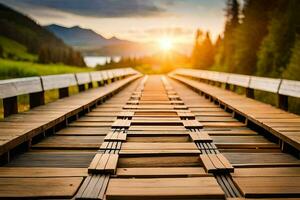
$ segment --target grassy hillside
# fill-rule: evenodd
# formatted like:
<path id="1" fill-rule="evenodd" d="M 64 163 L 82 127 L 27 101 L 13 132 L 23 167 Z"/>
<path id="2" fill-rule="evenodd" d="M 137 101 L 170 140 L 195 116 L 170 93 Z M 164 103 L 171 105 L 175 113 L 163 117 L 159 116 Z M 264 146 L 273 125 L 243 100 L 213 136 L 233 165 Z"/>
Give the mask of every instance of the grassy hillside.
<path id="1" fill-rule="evenodd" d="M 15 61 L 4 59 L 0 59 L 0 80 L 3 79 L 26 77 L 42 75 L 58 74 L 67 73 L 72 73 L 88 71 L 92 71 L 94 69 L 88 68 L 83 68 L 74 66 L 70 66 L 62 64 L 39 64 L 31 62 L 19 61 Z"/>
<path id="2" fill-rule="evenodd" d="M 37 61 L 38 58 L 37 55 L 36 55 L 29 53 L 28 52 L 27 48 L 23 45 L 19 43 L 5 37 L 1 36 L 0 37 L 0 45 L 2 48 L 2 57 L 4 58 L 16 60 L 33 61 L 33 62 Z"/>
<path id="3" fill-rule="evenodd" d="M 63 63 L 68 65 L 85 66 L 83 59 L 80 53 L 74 50 L 59 39 L 53 34 L 38 24 L 33 20 L 27 16 L 20 13 L 4 5 L 0 4 L 0 36 L 1 36 L 14 41 L 24 46 L 30 54 L 38 55 L 38 61 L 41 63 Z M 4 44 L 8 41 L 5 39 Z M 17 47 L 21 47 L 18 44 Z M 1 44 L 2 50 L 3 48 Z"/>

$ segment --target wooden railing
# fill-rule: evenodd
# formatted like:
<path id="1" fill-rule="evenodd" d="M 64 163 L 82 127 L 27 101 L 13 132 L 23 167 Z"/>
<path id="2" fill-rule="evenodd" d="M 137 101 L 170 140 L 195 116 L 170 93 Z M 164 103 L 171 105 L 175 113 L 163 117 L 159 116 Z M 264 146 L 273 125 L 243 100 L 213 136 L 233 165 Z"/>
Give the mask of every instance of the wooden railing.
<path id="1" fill-rule="evenodd" d="M 254 98 L 254 90 L 258 90 L 273 93 L 278 95 L 278 107 L 285 110 L 288 110 L 288 97 L 300 98 L 300 81 L 281 79 L 252 76 L 238 74 L 234 74 L 221 72 L 201 70 L 189 69 L 177 69 L 170 74 L 184 76 L 192 78 L 199 79 L 203 81 L 214 84 L 225 84 L 225 89 L 230 89 L 230 85 L 242 87 L 246 89 L 246 96 L 250 98 Z"/>
<path id="2" fill-rule="evenodd" d="M 85 90 L 85 85 L 87 84 L 89 89 L 93 87 L 93 82 L 96 82 L 98 87 L 111 81 L 112 82 L 121 78 L 139 73 L 131 68 L 124 68 L 122 69 L 117 69 L 98 71 L 80 73 L 70 74 L 51 75 L 35 77 L 21 78 L 4 80 L 0 80 L 0 97 L 3 101 L 3 113 L 4 117 L 14 114 L 18 113 L 18 102 L 17 97 L 20 95 L 29 95 L 29 104 L 30 108 L 45 104 L 45 91 L 56 89 L 58 88 L 59 98 L 63 98 L 69 96 L 69 87 L 74 86 L 78 86 L 78 89 L 80 92 Z"/>

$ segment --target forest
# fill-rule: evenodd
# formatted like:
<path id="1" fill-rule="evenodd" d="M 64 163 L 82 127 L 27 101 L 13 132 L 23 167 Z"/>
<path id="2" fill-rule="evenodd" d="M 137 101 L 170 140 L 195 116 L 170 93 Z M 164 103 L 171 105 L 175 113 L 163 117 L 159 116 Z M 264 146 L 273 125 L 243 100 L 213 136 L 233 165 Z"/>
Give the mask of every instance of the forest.
<path id="1" fill-rule="evenodd" d="M 259 0 L 245 0 L 242 5 L 236 0 L 227 0 L 225 32 L 213 43 L 211 40 L 209 32 L 205 32 L 198 30 L 196 34 L 194 48 L 191 58 L 192 66 L 199 69 L 211 70 L 259 76 L 300 80 L 300 11 L 300 1 L 296 0 Z"/>

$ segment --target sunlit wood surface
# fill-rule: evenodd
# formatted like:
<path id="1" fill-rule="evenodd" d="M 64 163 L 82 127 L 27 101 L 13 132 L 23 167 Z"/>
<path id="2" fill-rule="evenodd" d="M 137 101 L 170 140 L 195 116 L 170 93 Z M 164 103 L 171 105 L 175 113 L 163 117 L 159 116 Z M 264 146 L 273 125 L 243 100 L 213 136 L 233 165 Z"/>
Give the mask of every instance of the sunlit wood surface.
<path id="1" fill-rule="evenodd" d="M 49 132 L 45 133 L 45 137 L 36 138 L 28 150 L 22 150 L 9 162 L 0 168 L 0 198 L 5 199 L 11 198 L 44 199 L 104 199 L 108 200 L 169 199 L 227 199 L 234 200 L 251 199 L 273 199 L 300 199 L 300 161 L 295 152 L 284 151 L 277 140 L 272 137 L 272 133 L 267 133 L 260 129 L 251 127 L 244 121 L 240 121 L 209 99 L 192 90 L 183 84 L 165 76 L 152 75 L 143 77 L 134 81 L 118 93 L 82 116 Z M 253 109 L 246 109 L 245 103 L 241 99 L 238 105 L 243 106 L 245 112 L 256 114 Z M 272 116 L 263 105 L 259 113 L 263 116 Z M 265 121 L 272 124 L 289 123 L 285 120 Z M 62 110 L 72 106 L 73 101 L 60 105 Z M 54 107 L 49 109 L 49 115 L 45 115 L 45 120 L 51 117 Z M 38 123 L 40 119 L 32 119 L 31 123 Z M 91 96 L 101 95 L 95 91 Z M 181 80 L 191 84 L 187 79 Z M 7 125 L 5 131 L 10 130 Z"/>

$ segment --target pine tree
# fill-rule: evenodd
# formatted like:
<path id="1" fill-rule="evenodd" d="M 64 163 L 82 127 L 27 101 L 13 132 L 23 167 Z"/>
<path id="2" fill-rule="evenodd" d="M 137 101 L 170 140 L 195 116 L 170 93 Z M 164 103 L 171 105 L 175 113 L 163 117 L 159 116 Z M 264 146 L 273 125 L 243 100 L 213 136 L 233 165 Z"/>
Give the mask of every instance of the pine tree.
<path id="1" fill-rule="evenodd" d="M 300 81 L 300 75 L 299 77 L 300 71 L 300 35 L 298 35 L 296 40 L 294 48 L 292 50 L 292 55 L 289 63 L 287 67 L 283 73 L 282 78 L 291 79 Z"/>
<path id="2" fill-rule="evenodd" d="M 202 69 L 208 69 L 213 65 L 214 61 L 214 47 L 211 41 L 209 32 L 207 32 L 206 35 L 205 39 L 203 41 L 200 46 L 199 61 L 199 67 Z"/>
<path id="3" fill-rule="evenodd" d="M 242 24 L 236 29 L 235 36 L 235 50 L 233 58 L 234 62 L 232 64 L 232 72 L 238 73 L 249 74 L 251 75 L 256 73 L 257 53 L 263 39 L 268 33 L 267 28 L 269 21 L 269 16 L 270 12 L 274 7 L 276 0 L 271 1 L 267 0 L 259 0 L 261 1 L 253 0 L 247 0 L 245 4 L 244 11 L 244 18 Z"/>
<path id="4" fill-rule="evenodd" d="M 198 67 L 199 65 L 199 60 L 200 48 L 200 44 L 202 39 L 203 33 L 199 28 L 196 32 L 196 34 L 194 46 L 192 54 L 192 64 L 194 67 Z"/>
<path id="5" fill-rule="evenodd" d="M 226 17 L 226 22 L 225 26 L 224 37 L 222 45 L 222 47 L 220 47 L 220 51 L 218 52 L 216 60 L 218 62 L 214 65 L 221 66 L 225 67 L 225 71 L 233 71 L 232 69 L 233 61 L 233 57 L 235 50 L 235 42 L 234 44 L 235 38 L 235 31 L 238 26 L 239 26 L 240 14 L 240 8 L 239 4 L 237 0 L 227 0 Z"/>
<path id="6" fill-rule="evenodd" d="M 268 33 L 267 37 L 263 40 L 262 44 L 258 53 L 258 58 L 257 67 L 258 65 L 257 75 L 263 76 L 280 77 L 283 72 L 287 66 L 290 60 L 292 53 L 291 49 L 295 44 L 297 28 L 300 27 L 300 0 L 278 0 L 276 7 L 271 14 L 272 19 L 268 27 Z M 297 58 L 293 58 L 294 61 Z"/>

